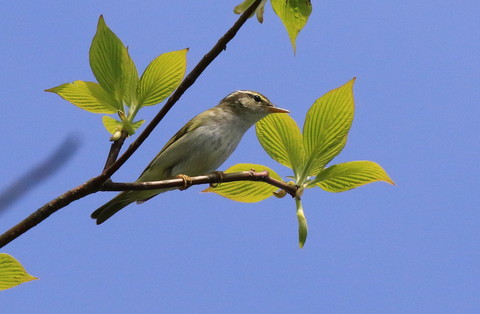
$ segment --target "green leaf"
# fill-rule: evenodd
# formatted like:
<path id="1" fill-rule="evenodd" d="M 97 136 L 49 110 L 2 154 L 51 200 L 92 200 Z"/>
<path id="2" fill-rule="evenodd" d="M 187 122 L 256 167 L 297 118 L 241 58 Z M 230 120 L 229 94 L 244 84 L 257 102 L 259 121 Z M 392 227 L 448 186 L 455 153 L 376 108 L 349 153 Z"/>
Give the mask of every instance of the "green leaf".
<path id="1" fill-rule="evenodd" d="M 308 175 L 315 175 L 323 169 L 333 158 L 339 154 L 345 145 L 348 133 L 353 120 L 354 112 L 353 86 L 355 78 L 342 86 L 333 90 L 316 100 L 307 113 L 303 131 L 303 137 L 306 154 L 306 161 L 305 170 Z"/>
<path id="2" fill-rule="evenodd" d="M 161 102 L 173 92 L 177 88 L 184 76 L 186 69 L 186 54 L 189 49 L 183 49 L 181 50 L 175 51 L 162 54 L 152 61 L 141 76 L 138 86 L 138 100 L 140 105 L 145 106 L 153 105 Z"/>
<path id="3" fill-rule="evenodd" d="M 343 192 L 355 188 L 359 186 L 378 181 L 384 181 L 393 185 L 394 183 L 383 168 L 375 162 L 369 161 L 354 161 L 333 165 L 322 171 L 318 175 L 313 182 L 326 191 L 331 192 Z"/>
<path id="4" fill-rule="evenodd" d="M 237 14 L 241 14 L 245 11 L 253 4 L 255 0 L 245 0 L 245 1 L 238 5 L 234 8 L 234 13 Z M 263 17 L 266 0 L 262 0 L 258 7 L 257 6 L 256 12 L 257 20 L 261 23 L 263 23 Z"/>
<path id="5" fill-rule="evenodd" d="M 241 3 L 242 4 L 237 5 L 234 9 L 234 13 L 237 14 L 241 14 L 249 7 L 253 4 L 255 0 L 246 0 Z"/>
<path id="6" fill-rule="evenodd" d="M 110 134 L 114 135 L 117 131 L 121 131 L 124 130 L 130 135 L 134 134 L 137 129 L 145 122 L 145 120 L 141 120 L 136 122 L 131 123 L 127 121 L 123 122 L 117 120 L 108 116 L 103 116 L 102 119 L 104 126 Z"/>
<path id="7" fill-rule="evenodd" d="M 271 0 L 271 4 L 274 11 L 279 17 L 284 25 L 289 35 L 294 52 L 296 51 L 296 38 L 299 33 L 305 25 L 312 11 L 312 6 L 310 0 Z"/>
<path id="8" fill-rule="evenodd" d="M 9 255 L 4 253 L 0 253 L 0 290 L 8 289 L 29 281 L 39 279 L 27 273 L 23 266 L 13 257 Z"/>
<path id="9" fill-rule="evenodd" d="M 121 65 L 122 71 L 121 86 L 120 90 L 123 95 L 123 100 L 126 105 L 130 107 L 137 105 L 137 94 L 136 92 L 139 79 L 138 73 L 135 65 L 129 54 L 128 50 L 126 47 L 122 51 L 122 61 Z"/>
<path id="10" fill-rule="evenodd" d="M 146 120 L 141 120 L 131 123 L 132 127 L 134 130 L 135 131 L 142 126 L 145 121 Z"/>
<path id="11" fill-rule="evenodd" d="M 261 201 L 272 196 L 274 191 L 278 190 L 278 188 L 264 182 L 248 181 L 237 181 L 233 182 L 220 183 L 217 187 L 210 187 L 201 192 L 213 192 L 234 201 L 252 203 Z M 265 166 L 256 164 L 237 164 L 226 170 L 225 173 L 229 173 L 247 171 L 254 169 L 256 171 L 268 171 L 270 176 L 271 177 L 278 180 L 282 180 L 280 176 L 271 169 Z"/>
<path id="12" fill-rule="evenodd" d="M 271 158 L 275 160 L 281 164 L 294 170 L 295 175 L 300 171 L 303 164 L 305 152 L 304 151 L 302 135 L 295 121 L 290 116 L 283 114 L 271 114 L 259 121 L 256 125 L 256 130 L 257 136 L 262 146 Z"/>
<path id="13" fill-rule="evenodd" d="M 122 122 L 110 117 L 111 116 L 103 116 L 102 119 L 103 124 L 106 129 L 110 134 L 114 134 L 115 132 L 120 131 L 122 130 L 123 124 Z"/>
<path id="14" fill-rule="evenodd" d="M 116 113 L 120 108 L 116 107 L 116 102 L 100 85 L 94 82 L 76 81 L 72 83 L 66 83 L 46 90 L 44 91 L 56 93 L 64 99 L 70 102 L 76 106 L 87 111 L 95 113 Z"/>
<path id="15" fill-rule="evenodd" d="M 134 64 L 130 57 L 127 49 L 120 40 L 107 26 L 102 16 L 100 16 L 97 27 L 97 31 L 92 41 L 90 49 L 90 65 L 93 73 L 99 83 L 107 92 L 111 94 L 118 104 L 116 107 L 118 108 L 122 106 L 124 102 L 128 105 L 132 105 L 138 80 L 138 73 Z"/>

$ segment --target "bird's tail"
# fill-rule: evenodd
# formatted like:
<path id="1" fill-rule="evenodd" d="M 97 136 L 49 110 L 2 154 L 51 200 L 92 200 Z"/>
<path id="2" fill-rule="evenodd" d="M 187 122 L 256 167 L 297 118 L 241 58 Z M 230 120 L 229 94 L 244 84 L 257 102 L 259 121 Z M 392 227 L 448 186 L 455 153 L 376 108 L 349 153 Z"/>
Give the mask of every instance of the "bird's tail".
<path id="1" fill-rule="evenodd" d="M 128 205 L 136 200 L 133 191 L 127 191 L 119 194 L 111 200 L 102 206 L 97 209 L 91 214 L 91 218 L 96 219 L 97 225 L 102 223 L 108 219 L 116 213 Z"/>

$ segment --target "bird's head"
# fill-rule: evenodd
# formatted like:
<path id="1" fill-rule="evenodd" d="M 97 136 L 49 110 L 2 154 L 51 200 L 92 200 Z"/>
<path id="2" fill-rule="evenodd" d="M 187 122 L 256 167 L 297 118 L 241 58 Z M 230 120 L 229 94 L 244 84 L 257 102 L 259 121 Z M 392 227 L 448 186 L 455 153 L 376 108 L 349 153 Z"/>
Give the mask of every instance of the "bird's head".
<path id="1" fill-rule="evenodd" d="M 271 113 L 289 113 L 288 110 L 277 107 L 265 96 L 258 92 L 246 90 L 239 90 L 231 93 L 222 100 L 219 105 L 228 108 L 228 110 L 237 115 L 249 120 L 252 119 L 257 121 Z"/>

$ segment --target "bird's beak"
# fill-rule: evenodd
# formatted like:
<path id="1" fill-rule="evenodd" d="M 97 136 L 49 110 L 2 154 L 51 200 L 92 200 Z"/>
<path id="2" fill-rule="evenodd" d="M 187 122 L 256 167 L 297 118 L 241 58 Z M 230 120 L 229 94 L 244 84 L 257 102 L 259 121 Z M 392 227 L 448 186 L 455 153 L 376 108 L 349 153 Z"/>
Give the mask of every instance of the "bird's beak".
<path id="1" fill-rule="evenodd" d="M 277 107 L 268 107 L 268 111 L 271 113 L 288 113 L 291 111 Z"/>

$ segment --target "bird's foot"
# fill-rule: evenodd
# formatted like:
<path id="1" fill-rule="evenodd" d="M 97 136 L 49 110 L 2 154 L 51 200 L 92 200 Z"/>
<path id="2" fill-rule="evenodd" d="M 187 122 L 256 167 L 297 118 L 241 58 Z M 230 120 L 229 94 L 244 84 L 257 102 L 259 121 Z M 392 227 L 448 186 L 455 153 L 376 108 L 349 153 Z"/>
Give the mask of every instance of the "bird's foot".
<path id="1" fill-rule="evenodd" d="M 210 183 L 210 187 L 214 188 L 218 186 L 221 182 L 222 184 L 223 178 L 223 172 L 221 171 L 215 171 L 211 174 L 213 174 L 217 177 L 215 178 L 220 182 L 214 183 Z"/>
<path id="2" fill-rule="evenodd" d="M 183 186 L 179 187 L 178 189 L 182 191 L 188 189 L 191 185 L 192 187 L 192 181 L 191 177 L 188 176 L 183 174 L 180 174 L 176 176 L 176 177 L 183 180 Z"/>

